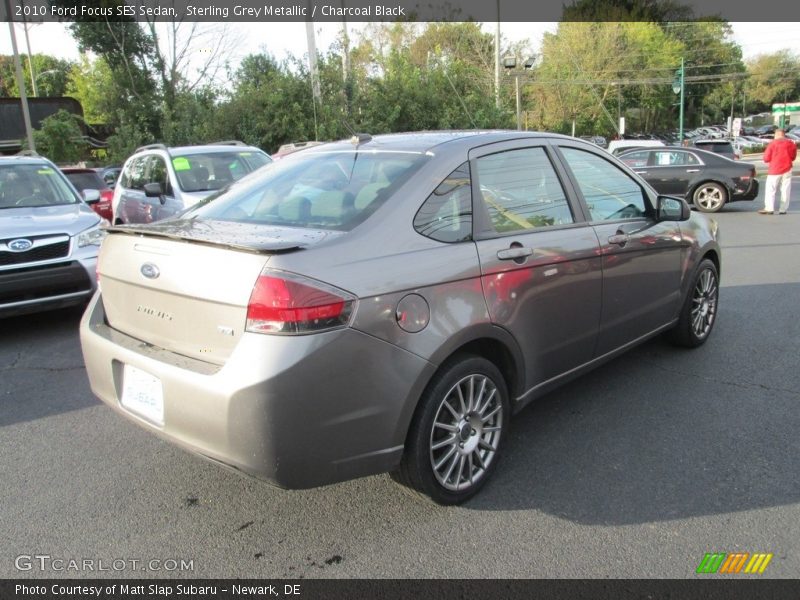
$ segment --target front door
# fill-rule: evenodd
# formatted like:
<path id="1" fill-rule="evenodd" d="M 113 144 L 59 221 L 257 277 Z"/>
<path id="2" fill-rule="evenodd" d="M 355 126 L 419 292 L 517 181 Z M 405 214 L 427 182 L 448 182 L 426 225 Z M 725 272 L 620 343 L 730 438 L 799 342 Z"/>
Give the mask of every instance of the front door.
<path id="1" fill-rule="evenodd" d="M 596 355 L 601 356 L 651 333 L 669 323 L 675 317 L 680 299 L 681 253 L 684 246 L 679 224 L 675 222 L 656 222 L 652 199 L 643 186 L 608 157 L 567 142 L 560 142 L 559 147 L 600 243 L 603 265 L 602 318 Z"/>

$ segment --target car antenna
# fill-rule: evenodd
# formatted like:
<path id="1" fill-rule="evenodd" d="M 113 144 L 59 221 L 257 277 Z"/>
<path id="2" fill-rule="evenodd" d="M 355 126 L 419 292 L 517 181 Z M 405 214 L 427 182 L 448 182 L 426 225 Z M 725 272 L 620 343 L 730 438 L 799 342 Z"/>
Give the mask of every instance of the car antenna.
<path id="1" fill-rule="evenodd" d="M 357 133 L 347 121 L 343 117 L 340 121 L 344 127 L 351 135 L 350 142 L 357 146 L 362 143 L 369 142 L 372 138 L 371 134 L 365 133 Z"/>

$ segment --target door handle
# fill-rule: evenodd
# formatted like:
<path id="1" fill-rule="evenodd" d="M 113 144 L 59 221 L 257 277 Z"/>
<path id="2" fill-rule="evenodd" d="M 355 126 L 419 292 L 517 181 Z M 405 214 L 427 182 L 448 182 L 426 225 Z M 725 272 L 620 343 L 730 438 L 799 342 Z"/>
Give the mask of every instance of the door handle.
<path id="1" fill-rule="evenodd" d="M 523 259 L 533 254 L 533 250 L 531 248 L 521 247 L 512 247 L 507 249 L 498 251 L 496 256 L 500 260 L 516 260 Z"/>
<path id="2" fill-rule="evenodd" d="M 629 234 L 617 234 L 609 237 L 608 242 L 609 244 L 618 245 L 622 247 L 626 245 L 629 240 Z"/>
<path id="3" fill-rule="evenodd" d="M 640 174 L 647 174 L 647 171 L 635 170 L 635 173 Z"/>
<path id="4" fill-rule="evenodd" d="M 700 171 L 700 169 L 687 169 L 686 173 L 695 173 Z"/>

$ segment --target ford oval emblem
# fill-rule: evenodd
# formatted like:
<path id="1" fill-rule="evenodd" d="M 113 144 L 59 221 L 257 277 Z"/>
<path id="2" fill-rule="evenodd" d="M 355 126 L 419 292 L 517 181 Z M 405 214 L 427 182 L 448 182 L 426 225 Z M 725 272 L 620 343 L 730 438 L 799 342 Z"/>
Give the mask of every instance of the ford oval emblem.
<path id="1" fill-rule="evenodd" d="M 157 266 L 151 263 L 144 263 L 140 269 L 141 274 L 145 277 L 149 279 L 155 279 L 159 277 L 160 271 Z"/>
<path id="2" fill-rule="evenodd" d="M 13 252 L 23 252 L 27 251 L 32 248 L 33 244 L 32 240 L 24 239 L 17 239 L 10 241 L 7 245 L 8 249 Z"/>

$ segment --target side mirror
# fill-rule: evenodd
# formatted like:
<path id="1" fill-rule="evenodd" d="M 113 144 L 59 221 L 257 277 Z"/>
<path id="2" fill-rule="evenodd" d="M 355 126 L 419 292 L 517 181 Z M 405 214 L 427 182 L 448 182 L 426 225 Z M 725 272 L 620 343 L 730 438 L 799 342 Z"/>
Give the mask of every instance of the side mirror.
<path id="1" fill-rule="evenodd" d="M 666 221 L 685 221 L 689 219 L 691 214 L 691 209 L 686 201 L 682 199 L 668 196 L 658 196 L 657 201 L 657 219 L 659 222 Z"/>
<path id="2" fill-rule="evenodd" d="M 150 197 L 159 198 L 161 204 L 163 205 L 166 200 L 164 196 L 164 193 L 161 182 L 151 182 L 145 184 L 143 189 L 146 197 Z"/>
<path id="3" fill-rule="evenodd" d="M 82 191 L 82 196 L 84 200 L 88 204 L 94 204 L 100 201 L 101 196 L 99 190 L 95 189 L 86 189 Z"/>

